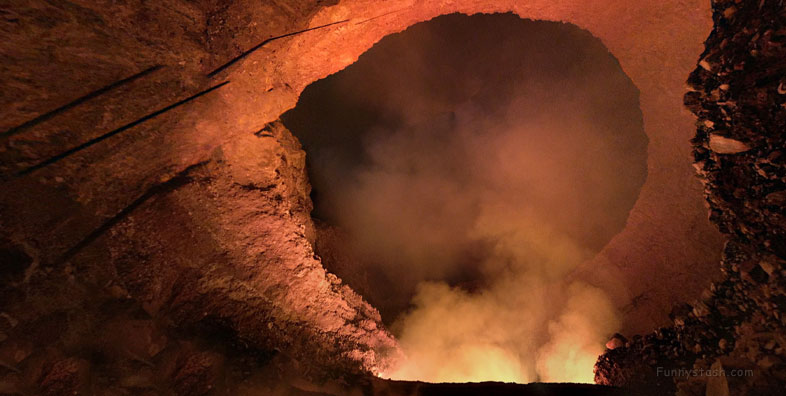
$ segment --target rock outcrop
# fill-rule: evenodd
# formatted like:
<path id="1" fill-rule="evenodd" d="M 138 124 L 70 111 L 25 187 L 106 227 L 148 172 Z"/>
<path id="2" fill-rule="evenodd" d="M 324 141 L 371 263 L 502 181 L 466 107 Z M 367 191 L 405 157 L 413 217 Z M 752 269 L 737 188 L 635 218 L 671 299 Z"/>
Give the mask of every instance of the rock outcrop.
<path id="1" fill-rule="evenodd" d="M 786 95 L 783 62 L 786 57 L 786 9 L 777 1 L 750 2 L 716 1 L 713 5 L 715 26 L 697 67 L 688 80 L 692 90 L 685 95 L 685 104 L 698 118 L 696 136 L 693 140 L 695 166 L 705 186 L 705 195 L 710 208 L 710 218 L 728 238 L 721 264 L 723 279 L 715 284 L 683 314 L 674 318 L 674 325 L 634 339 L 621 348 L 606 352 L 596 365 L 596 380 L 600 383 L 677 391 L 682 395 L 780 395 L 786 382 L 786 254 L 784 198 L 786 189 L 786 169 L 782 152 L 786 146 Z"/>
<path id="2" fill-rule="evenodd" d="M 313 1 L 269 7 L 237 1 L 234 14 L 209 2 L 171 2 L 151 4 L 102 5 L 94 2 L 64 2 L 28 1 L 3 7 L 0 29 L 4 32 L 0 166 L 3 186 L 0 190 L 0 279 L 0 394 L 137 394 L 153 392 L 197 395 L 219 388 L 271 390 L 288 386 L 281 378 L 295 372 L 300 378 L 322 380 L 364 375 L 384 367 L 387 354 L 395 354 L 396 343 L 382 325 L 378 312 L 337 278 L 325 271 L 312 249 L 313 229 L 304 151 L 289 132 L 274 123 L 229 140 L 222 136 L 223 121 L 199 115 L 221 107 L 221 81 L 210 81 L 205 74 L 241 53 L 247 42 L 256 42 L 260 34 L 278 35 L 300 28 L 322 5 Z M 225 18 L 242 18 L 276 21 L 244 32 L 225 31 Z M 210 137 L 196 132 L 210 129 Z"/>

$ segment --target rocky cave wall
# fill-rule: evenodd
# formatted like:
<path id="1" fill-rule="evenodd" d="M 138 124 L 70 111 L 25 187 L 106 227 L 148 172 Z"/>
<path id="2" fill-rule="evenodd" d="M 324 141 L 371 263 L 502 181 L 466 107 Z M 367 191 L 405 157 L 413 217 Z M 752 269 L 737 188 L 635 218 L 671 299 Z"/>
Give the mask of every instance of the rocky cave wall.
<path id="1" fill-rule="evenodd" d="M 650 140 L 648 156 L 648 180 L 642 190 L 641 199 L 631 212 L 626 229 L 577 275 L 612 292 L 616 303 L 626 312 L 626 331 L 645 331 L 668 321 L 669 306 L 696 296 L 716 273 L 722 239 L 707 220 L 705 207 L 690 159 L 689 147 L 683 143 L 692 136 L 693 119 L 681 106 L 681 94 L 684 90 L 684 77 L 695 63 L 695 54 L 700 52 L 700 44 L 710 29 L 709 11 L 702 2 L 682 3 L 641 3 L 634 6 L 615 2 L 589 5 L 579 2 L 495 2 L 492 6 L 479 1 L 422 4 L 389 2 L 370 13 L 369 2 L 342 2 L 324 10 L 313 17 L 311 27 L 347 20 L 324 29 L 295 36 L 285 42 L 263 47 L 220 74 L 233 81 L 219 93 L 229 106 L 225 117 L 236 121 L 232 129 L 255 131 L 293 105 L 299 92 L 310 82 L 339 70 L 352 62 L 368 48 L 385 35 L 400 31 L 413 24 L 445 13 L 512 12 L 528 18 L 571 22 L 599 37 L 619 60 L 624 70 L 639 88 L 646 132 Z M 262 83 L 265 89 L 250 89 Z M 681 287 L 659 287 L 670 283 Z"/>
<path id="2" fill-rule="evenodd" d="M 786 318 L 783 314 L 786 300 L 786 252 L 784 248 L 784 191 L 786 179 L 783 153 L 786 122 L 786 79 L 783 72 L 786 55 L 786 9 L 780 1 L 749 2 L 717 1 L 713 5 L 714 29 L 699 60 L 699 65 L 687 79 L 691 89 L 685 96 L 685 104 L 698 118 L 696 135 L 692 141 L 695 166 L 704 183 L 711 219 L 728 238 L 721 263 L 723 278 L 703 293 L 702 298 L 675 309 L 673 326 L 628 341 L 601 357 L 597 365 L 596 380 L 601 383 L 651 388 L 655 386 L 684 395 L 781 395 L 786 378 Z M 663 375 L 665 369 L 695 370 L 693 374 Z M 725 370 L 726 376 L 718 375 L 719 370 Z"/>
<path id="3" fill-rule="evenodd" d="M 615 301 L 626 313 L 626 330 L 636 333 L 663 323 L 673 303 L 694 299 L 716 269 L 721 238 L 709 222 L 689 156 L 693 119 L 680 107 L 684 83 L 710 27 L 709 11 L 703 1 L 588 2 L 576 1 L 429 2 L 344 0 L 337 3 L 314 1 L 282 2 L 131 2 L 120 5 L 110 2 L 28 0 L 2 3 L 0 19 L 2 61 L 0 134 L 3 182 L 0 201 L 3 273 L 0 359 L 3 363 L 3 392 L 58 394 L 87 388 L 117 394 L 168 390 L 182 394 L 202 394 L 224 385 L 254 395 L 253 381 L 285 375 L 268 367 L 289 367 L 308 378 L 335 378 L 384 365 L 383 355 L 396 347 L 373 308 L 322 268 L 311 248 L 313 234 L 302 150 L 274 120 L 293 105 L 305 85 L 346 66 L 382 37 L 443 13 L 512 12 L 526 18 L 572 22 L 601 38 L 639 88 L 649 146 L 648 179 L 625 228 L 579 276 L 615 292 Z M 316 30 L 281 38 L 289 32 L 336 23 Z M 239 61 L 210 73 L 236 57 Z"/>
<path id="4" fill-rule="evenodd" d="M 310 248 L 310 203 L 304 169 L 304 154 L 290 136 L 272 127 L 256 135 L 224 133 L 234 120 L 225 119 L 215 93 L 194 97 L 213 85 L 205 73 L 241 53 L 245 43 L 303 28 L 320 4 L 310 2 L 269 5 L 241 1 L 221 9 L 208 2 L 133 2 L 127 5 L 68 2 L 29 1 L 3 4 L 2 145 L 2 334 L 2 392 L 10 394 L 61 394 L 65 393 L 132 394 L 151 391 L 200 395 L 214 388 L 233 388 L 238 393 L 278 391 L 253 385 L 260 381 L 274 387 L 287 385 L 282 381 L 264 381 L 271 359 L 283 368 L 302 363 L 291 371 L 332 378 L 377 367 L 374 352 L 396 347 L 373 308 L 322 268 Z M 236 18 L 242 32 L 231 31 L 226 18 Z M 90 143 L 73 155 L 60 154 L 85 142 Z M 170 105 L 191 97 L 195 99 L 178 106 Z M 49 165 L 30 173 L 41 162 Z M 206 136 L 203 121 L 211 125 Z"/>

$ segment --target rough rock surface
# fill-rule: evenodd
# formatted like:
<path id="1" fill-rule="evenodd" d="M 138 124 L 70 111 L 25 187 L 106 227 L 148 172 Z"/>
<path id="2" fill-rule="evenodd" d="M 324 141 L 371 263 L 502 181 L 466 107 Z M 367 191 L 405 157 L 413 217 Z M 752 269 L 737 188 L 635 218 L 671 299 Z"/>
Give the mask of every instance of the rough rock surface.
<path id="1" fill-rule="evenodd" d="M 226 142 L 210 117 L 198 117 L 217 105 L 215 91 L 171 109 L 166 107 L 214 85 L 204 74 L 235 56 L 261 35 L 277 35 L 301 28 L 322 4 L 310 2 L 263 5 L 253 2 L 235 2 L 235 14 L 207 2 L 132 2 L 124 5 L 83 2 L 28 1 L 2 5 L 2 107 L 0 165 L 2 169 L 0 251 L 2 266 L 0 337 L 0 390 L 5 394 L 71 394 L 134 394 L 150 392 L 202 395 L 216 388 L 244 388 L 261 381 L 264 389 L 287 385 L 278 369 L 307 378 L 334 379 L 383 368 L 383 356 L 397 347 L 374 309 L 322 267 L 312 250 L 309 188 L 304 169 L 305 155 L 289 132 L 272 124 Z M 224 32 L 226 18 L 275 19 L 273 23 L 240 32 Z M 67 149 L 119 130 L 117 134 L 70 155 L 57 157 Z M 52 157 L 58 161 L 28 174 L 19 173 Z M 207 125 L 214 128 L 208 143 L 194 130 Z M 75 104 L 44 118 L 38 116 L 76 99 Z M 130 80 L 123 80 L 154 65 L 162 65 Z"/>
<path id="2" fill-rule="evenodd" d="M 310 202 L 305 175 L 305 156 L 296 141 L 277 123 L 260 134 L 222 146 L 208 161 L 189 168 L 154 187 L 92 237 L 90 243 L 70 252 L 65 262 L 42 263 L 40 271 L 9 273 L 5 288 L 3 345 L 11 349 L 0 359 L 9 372 L 3 379 L 10 393 L 39 388 L 46 393 L 57 382 L 65 391 L 121 393 L 168 389 L 178 394 L 202 394 L 217 386 L 226 386 L 268 366 L 273 358 L 276 366 L 311 378 L 334 379 L 383 368 L 383 355 L 396 352 L 396 343 L 382 326 L 378 312 L 333 275 L 326 273 L 311 250 L 309 219 Z M 9 244 L 4 251 L 17 260 L 30 260 L 19 248 Z M 32 374 L 38 361 L 46 367 L 40 376 Z M 88 359 L 71 361 L 88 353 Z M 91 376 L 83 373 L 91 366 Z"/>
<path id="3" fill-rule="evenodd" d="M 270 123 L 294 105 L 304 86 L 348 65 L 380 38 L 443 13 L 513 12 L 525 18 L 572 22 L 601 38 L 639 88 L 649 142 L 649 177 L 627 226 L 588 267 L 583 276 L 614 292 L 615 302 L 626 309 L 628 330 L 647 329 L 667 319 L 667 306 L 697 296 L 717 264 L 720 238 L 708 221 L 689 158 L 690 115 L 680 113 L 682 84 L 711 25 L 704 0 L 639 1 L 465 0 L 431 2 L 351 0 L 338 1 L 94 1 L 0 0 L 0 172 L 3 178 L 0 193 L 0 394 L 205 394 L 226 388 L 230 394 L 307 394 L 289 386 L 296 381 L 331 378 L 340 387 L 346 377 L 383 363 L 384 353 L 395 346 L 374 310 L 323 269 L 311 250 L 312 232 L 301 152 L 285 131 Z M 295 36 L 285 34 L 330 23 L 338 24 Z M 240 55 L 242 59 L 219 73 L 207 74 Z M 246 51 L 274 37 L 252 53 Z"/>
<path id="4" fill-rule="evenodd" d="M 786 55 L 786 8 L 778 1 L 745 2 L 717 1 L 713 3 L 715 28 L 706 43 L 706 48 L 689 80 L 692 91 L 685 95 L 685 104 L 698 118 L 696 136 L 693 140 L 695 166 L 705 184 L 705 195 L 710 206 L 710 218 L 728 238 L 721 264 L 724 278 L 706 291 L 702 299 L 689 306 L 675 308 L 674 327 L 663 328 L 652 334 L 635 338 L 623 348 L 614 349 L 601 357 L 596 367 L 596 380 L 600 383 L 678 391 L 680 395 L 782 395 L 786 379 L 786 256 L 784 197 L 786 193 L 786 170 L 782 153 L 786 144 L 783 133 L 786 123 L 786 79 L 783 72 Z M 678 376 L 664 376 L 665 370 L 687 370 Z M 726 376 L 716 375 L 722 369 Z"/>

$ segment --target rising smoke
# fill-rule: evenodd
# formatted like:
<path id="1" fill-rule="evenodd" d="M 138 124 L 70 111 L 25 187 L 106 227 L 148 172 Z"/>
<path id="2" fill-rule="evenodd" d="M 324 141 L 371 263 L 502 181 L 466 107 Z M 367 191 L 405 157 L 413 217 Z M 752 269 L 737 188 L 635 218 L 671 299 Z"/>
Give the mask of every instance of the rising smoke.
<path id="1" fill-rule="evenodd" d="M 431 381 L 592 381 L 592 367 L 606 339 L 619 325 L 614 309 L 602 291 L 582 282 L 565 280 L 574 268 L 597 253 L 623 226 L 646 175 L 646 139 L 642 131 L 637 91 L 602 45 L 587 33 L 565 24 L 526 21 L 512 15 L 448 16 L 420 24 L 382 41 L 344 71 L 312 85 L 303 94 L 297 107 L 282 118 L 307 149 L 315 193 L 316 215 L 343 232 L 344 249 L 352 252 L 354 266 L 335 271 L 382 310 L 407 355 L 385 377 Z"/>

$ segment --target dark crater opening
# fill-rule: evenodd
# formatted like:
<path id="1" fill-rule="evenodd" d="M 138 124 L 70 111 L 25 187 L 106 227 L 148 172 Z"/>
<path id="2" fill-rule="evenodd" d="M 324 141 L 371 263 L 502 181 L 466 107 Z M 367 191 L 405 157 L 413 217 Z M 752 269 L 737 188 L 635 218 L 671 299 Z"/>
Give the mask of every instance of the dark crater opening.
<path id="1" fill-rule="evenodd" d="M 438 279 L 471 290 L 482 288 L 512 263 L 497 259 L 491 271 L 486 264 L 509 234 L 526 231 L 516 242 L 508 261 L 549 262 L 568 250 L 579 252 L 567 260 L 583 260 L 598 252 L 622 228 L 646 178 L 646 141 L 638 101 L 638 91 L 600 40 L 573 25 L 522 19 L 512 14 L 474 15 L 452 14 L 421 23 L 381 40 L 348 68 L 306 87 L 296 107 L 282 116 L 283 122 L 303 144 L 307 153 L 318 234 L 316 248 L 328 270 L 338 275 L 379 309 L 388 324 L 407 308 L 419 282 Z"/>

